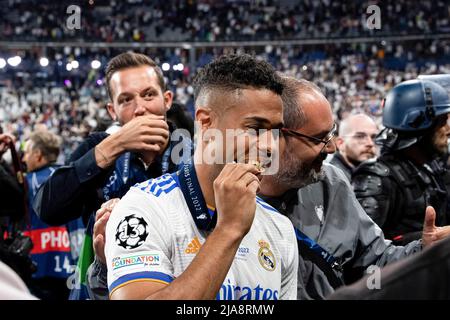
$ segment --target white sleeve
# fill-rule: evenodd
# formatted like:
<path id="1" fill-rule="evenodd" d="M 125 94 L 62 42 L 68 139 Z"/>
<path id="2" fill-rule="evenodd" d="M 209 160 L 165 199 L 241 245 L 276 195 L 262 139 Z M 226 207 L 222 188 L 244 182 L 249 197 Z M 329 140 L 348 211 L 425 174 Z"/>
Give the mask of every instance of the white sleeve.
<path id="1" fill-rule="evenodd" d="M 105 251 L 108 273 L 107 278 L 110 295 L 114 290 L 131 282 L 142 281 L 150 281 L 170 284 L 174 277 L 174 272 L 171 260 L 172 255 L 171 244 L 172 237 L 160 198 L 136 188 L 132 188 L 115 207 L 106 226 L 106 238 Z"/>
<path id="2" fill-rule="evenodd" d="M 298 267 L 298 249 L 297 240 L 293 226 L 291 223 L 290 231 L 287 237 L 287 259 L 282 263 L 281 288 L 280 300 L 297 300 L 297 289 Z"/>

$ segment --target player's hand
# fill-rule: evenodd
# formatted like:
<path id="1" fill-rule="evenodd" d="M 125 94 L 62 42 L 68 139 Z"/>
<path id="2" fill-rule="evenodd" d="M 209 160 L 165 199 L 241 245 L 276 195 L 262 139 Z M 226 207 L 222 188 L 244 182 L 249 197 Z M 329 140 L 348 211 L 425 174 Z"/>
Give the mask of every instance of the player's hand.
<path id="1" fill-rule="evenodd" d="M 101 208 L 97 210 L 95 220 L 93 231 L 93 245 L 94 251 L 98 261 L 106 265 L 105 248 L 105 233 L 106 225 L 109 219 L 111 213 L 113 209 L 120 199 L 116 198 L 108 201 L 102 204 Z"/>
<path id="2" fill-rule="evenodd" d="M 216 207 L 218 213 L 217 228 L 223 227 L 224 229 L 234 232 L 243 237 L 250 229 L 254 218 L 256 207 L 256 194 L 260 186 L 260 182 L 257 175 L 260 171 L 252 164 L 242 164 L 232 163 L 225 166 L 214 182 L 214 191 Z"/>

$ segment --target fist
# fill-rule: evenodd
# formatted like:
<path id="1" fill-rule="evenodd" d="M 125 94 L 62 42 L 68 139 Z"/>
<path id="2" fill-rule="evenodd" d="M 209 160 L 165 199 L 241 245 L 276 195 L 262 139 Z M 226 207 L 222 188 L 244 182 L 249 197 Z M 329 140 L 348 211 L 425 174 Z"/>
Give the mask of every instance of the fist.
<path id="1" fill-rule="evenodd" d="M 256 194 L 260 186 L 260 180 L 257 178 L 260 172 L 255 165 L 249 164 L 242 164 L 232 163 L 225 166 L 214 182 L 214 193 L 217 212 L 218 216 L 217 227 L 223 227 L 237 232 L 243 236 L 250 230 L 254 218 L 256 207 Z"/>

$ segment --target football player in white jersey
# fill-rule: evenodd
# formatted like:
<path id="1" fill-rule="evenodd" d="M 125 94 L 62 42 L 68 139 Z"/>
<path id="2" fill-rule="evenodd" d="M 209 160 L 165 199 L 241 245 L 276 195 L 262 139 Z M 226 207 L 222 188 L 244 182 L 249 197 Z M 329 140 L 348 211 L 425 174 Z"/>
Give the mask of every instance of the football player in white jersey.
<path id="1" fill-rule="evenodd" d="M 200 127 L 200 135 L 194 155 L 194 161 L 187 163 L 181 171 L 142 183 L 132 188 L 115 207 L 107 224 L 105 249 L 108 272 L 108 285 L 111 299 L 250 299 L 254 300 L 273 299 L 296 299 L 298 258 L 297 243 L 293 227 L 290 221 L 256 196 L 260 186 L 261 168 L 253 163 L 248 148 L 257 141 L 258 154 L 265 153 L 261 161 L 276 153 L 274 133 L 283 126 L 281 93 L 283 89 L 282 81 L 271 66 L 248 55 L 231 55 L 218 58 L 200 71 L 195 80 L 196 120 Z M 231 147 L 216 135 L 214 139 L 206 133 L 219 132 L 225 137 L 227 129 L 240 129 L 244 132 L 252 132 L 245 145 L 244 163 L 235 163 L 240 155 L 234 142 Z M 220 161 L 220 155 L 225 155 L 225 161 Z M 213 153 L 213 158 L 205 159 Z"/>

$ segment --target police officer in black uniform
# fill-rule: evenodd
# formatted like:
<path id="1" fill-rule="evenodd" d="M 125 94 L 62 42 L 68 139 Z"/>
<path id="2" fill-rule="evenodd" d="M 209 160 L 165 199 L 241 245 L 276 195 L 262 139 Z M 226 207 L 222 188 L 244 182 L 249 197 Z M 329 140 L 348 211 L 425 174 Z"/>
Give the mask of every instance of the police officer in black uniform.
<path id="1" fill-rule="evenodd" d="M 450 111 L 450 98 L 446 88 L 437 82 L 431 81 L 432 77 L 427 79 L 418 79 L 403 82 L 393 88 L 384 99 L 383 122 L 385 128 L 377 138 L 377 143 L 381 145 L 381 156 L 375 160 L 369 160 L 361 164 L 353 174 L 352 181 L 355 193 L 359 201 L 367 213 L 383 230 L 386 238 L 391 239 L 399 246 L 421 238 L 426 205 L 432 205 L 436 211 L 436 226 L 442 226 L 450 222 L 447 206 L 447 189 L 445 183 L 448 172 L 439 162 L 442 155 L 448 152 L 448 145 L 447 140 L 450 135 L 450 123 L 447 118 Z"/>

